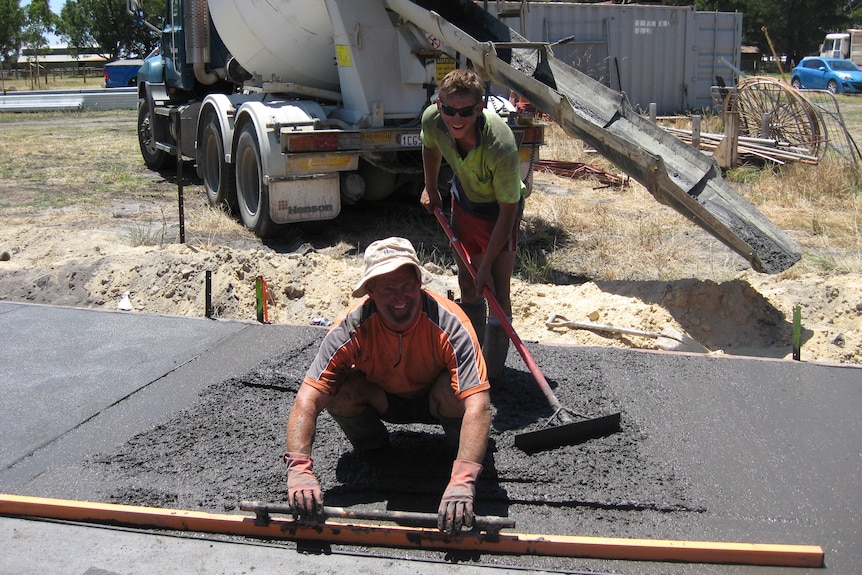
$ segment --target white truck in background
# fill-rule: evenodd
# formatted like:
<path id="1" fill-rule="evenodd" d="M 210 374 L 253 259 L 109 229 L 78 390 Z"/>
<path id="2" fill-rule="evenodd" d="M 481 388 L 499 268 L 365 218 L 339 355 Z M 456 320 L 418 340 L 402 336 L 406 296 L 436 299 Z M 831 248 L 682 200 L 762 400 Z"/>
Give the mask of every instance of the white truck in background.
<path id="1" fill-rule="evenodd" d="M 160 54 L 146 60 L 138 75 L 138 134 L 142 157 L 151 169 L 161 169 L 176 153 L 195 161 L 211 204 L 227 204 L 260 238 L 279 234 L 284 224 L 334 219 L 344 202 L 383 198 L 401 189 L 421 190 L 423 179 L 420 133 L 421 112 L 433 101 L 438 82 L 450 68 L 472 66 L 491 85 L 510 90 L 552 118 L 569 136 L 583 140 L 644 186 L 659 202 L 674 208 L 742 256 L 757 271 L 777 274 L 801 259 L 801 249 L 725 181 L 716 162 L 637 114 L 622 93 L 616 92 L 554 57 L 551 44 L 529 41 L 471 0 L 281 0 L 273 3 L 242 0 L 167 0 L 162 30 L 145 21 L 140 0 L 126 0 L 135 19 L 161 33 Z M 529 184 L 532 164 L 544 139 L 544 125 L 510 112 L 508 118 L 520 148 L 522 176 Z"/>
<path id="2" fill-rule="evenodd" d="M 849 59 L 858 65 L 862 66 L 862 29 L 849 29 L 843 32 L 827 34 L 821 46 L 819 57 L 830 58 L 834 58 Z"/>

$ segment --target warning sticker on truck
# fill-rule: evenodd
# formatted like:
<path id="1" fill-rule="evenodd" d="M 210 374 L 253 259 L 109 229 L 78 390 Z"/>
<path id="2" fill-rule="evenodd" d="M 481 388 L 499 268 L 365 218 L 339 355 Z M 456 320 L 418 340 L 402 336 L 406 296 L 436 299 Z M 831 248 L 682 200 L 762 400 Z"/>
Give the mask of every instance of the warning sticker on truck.
<path id="1" fill-rule="evenodd" d="M 436 60 L 435 80 L 439 84 L 447 74 L 455 69 L 455 60 L 447 57 L 441 57 Z"/>
<path id="2" fill-rule="evenodd" d="M 341 67 L 353 67 L 352 58 L 349 46 L 345 45 L 335 45 L 336 53 L 337 65 Z"/>

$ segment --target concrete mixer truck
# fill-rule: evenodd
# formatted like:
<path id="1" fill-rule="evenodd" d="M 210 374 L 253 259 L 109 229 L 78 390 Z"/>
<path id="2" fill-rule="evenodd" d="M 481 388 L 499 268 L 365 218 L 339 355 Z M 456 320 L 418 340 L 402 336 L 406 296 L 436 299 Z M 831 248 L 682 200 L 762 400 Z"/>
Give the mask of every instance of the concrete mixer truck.
<path id="1" fill-rule="evenodd" d="M 381 199 L 399 190 L 421 192 L 423 181 L 419 119 L 431 99 L 437 80 L 456 65 L 429 37 L 401 33 L 383 3 L 362 1 L 284 0 L 280 2 L 247 2 L 243 0 L 169 0 L 161 37 L 160 55 L 148 60 L 139 73 L 139 142 L 142 155 L 149 168 L 158 170 L 175 155 L 178 142 L 182 154 L 194 160 L 211 204 L 224 204 L 261 238 L 278 234 L 285 224 L 336 218 L 343 203 Z M 530 162 L 543 142 L 543 125 L 512 125 L 520 145 L 523 178 L 530 179 Z M 506 99 L 492 98 L 489 103 L 504 114 L 515 109 Z M 130 11 L 141 17 L 140 2 L 129 2 Z"/>
<path id="2" fill-rule="evenodd" d="M 790 267 L 801 257 L 799 248 L 723 180 L 716 162 L 671 136 L 633 111 L 623 96 L 555 58 L 550 44 L 528 41 L 471 0 L 282 0 L 278 2 L 249 2 L 245 0 L 167 0 L 161 28 L 148 24 L 140 0 L 127 0 L 133 18 L 161 33 L 159 54 L 145 61 L 138 75 L 138 136 L 144 162 L 157 170 L 176 155 L 194 160 L 211 203 L 228 205 L 260 238 L 278 234 L 285 224 L 336 218 L 343 203 L 383 198 L 401 189 L 422 190 L 420 115 L 433 100 L 437 82 L 453 67 L 472 66 L 488 83 L 488 105 L 507 118 L 519 143 L 523 177 L 529 184 L 531 165 L 544 138 L 544 125 L 526 120 L 503 98 L 491 96 L 493 87 L 516 93 L 557 122 L 569 136 L 582 139 L 646 187 L 658 201 L 676 209 L 745 258 L 758 271 L 774 273 Z"/>

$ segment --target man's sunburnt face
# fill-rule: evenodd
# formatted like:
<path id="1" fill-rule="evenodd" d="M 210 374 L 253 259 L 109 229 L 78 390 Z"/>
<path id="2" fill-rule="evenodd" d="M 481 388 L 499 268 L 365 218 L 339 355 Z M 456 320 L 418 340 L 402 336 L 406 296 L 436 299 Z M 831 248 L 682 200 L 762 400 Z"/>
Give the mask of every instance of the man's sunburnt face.
<path id="1" fill-rule="evenodd" d="M 444 123 L 452 137 L 457 140 L 472 134 L 475 130 L 480 104 L 471 93 L 454 93 L 438 100 L 437 105 Z"/>
<path id="2" fill-rule="evenodd" d="M 367 289 L 370 297 L 375 303 L 385 326 L 390 329 L 397 332 L 404 331 L 413 325 L 421 310 L 421 284 L 413 266 L 405 265 L 392 272 L 374 278 L 368 282 Z"/>

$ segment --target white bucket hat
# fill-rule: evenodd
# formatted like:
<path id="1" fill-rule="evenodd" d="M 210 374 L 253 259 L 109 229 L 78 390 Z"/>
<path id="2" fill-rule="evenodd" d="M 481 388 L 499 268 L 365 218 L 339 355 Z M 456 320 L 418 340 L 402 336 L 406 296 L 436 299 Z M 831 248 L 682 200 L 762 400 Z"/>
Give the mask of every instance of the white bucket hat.
<path id="1" fill-rule="evenodd" d="M 372 242 L 366 249 L 364 254 L 365 268 L 365 274 L 352 293 L 353 297 L 358 298 L 367 294 L 367 282 L 375 277 L 392 272 L 404 265 L 412 265 L 415 269 L 420 282 L 425 282 L 424 271 L 416 255 L 414 248 L 409 240 L 398 237 L 392 237 Z"/>

